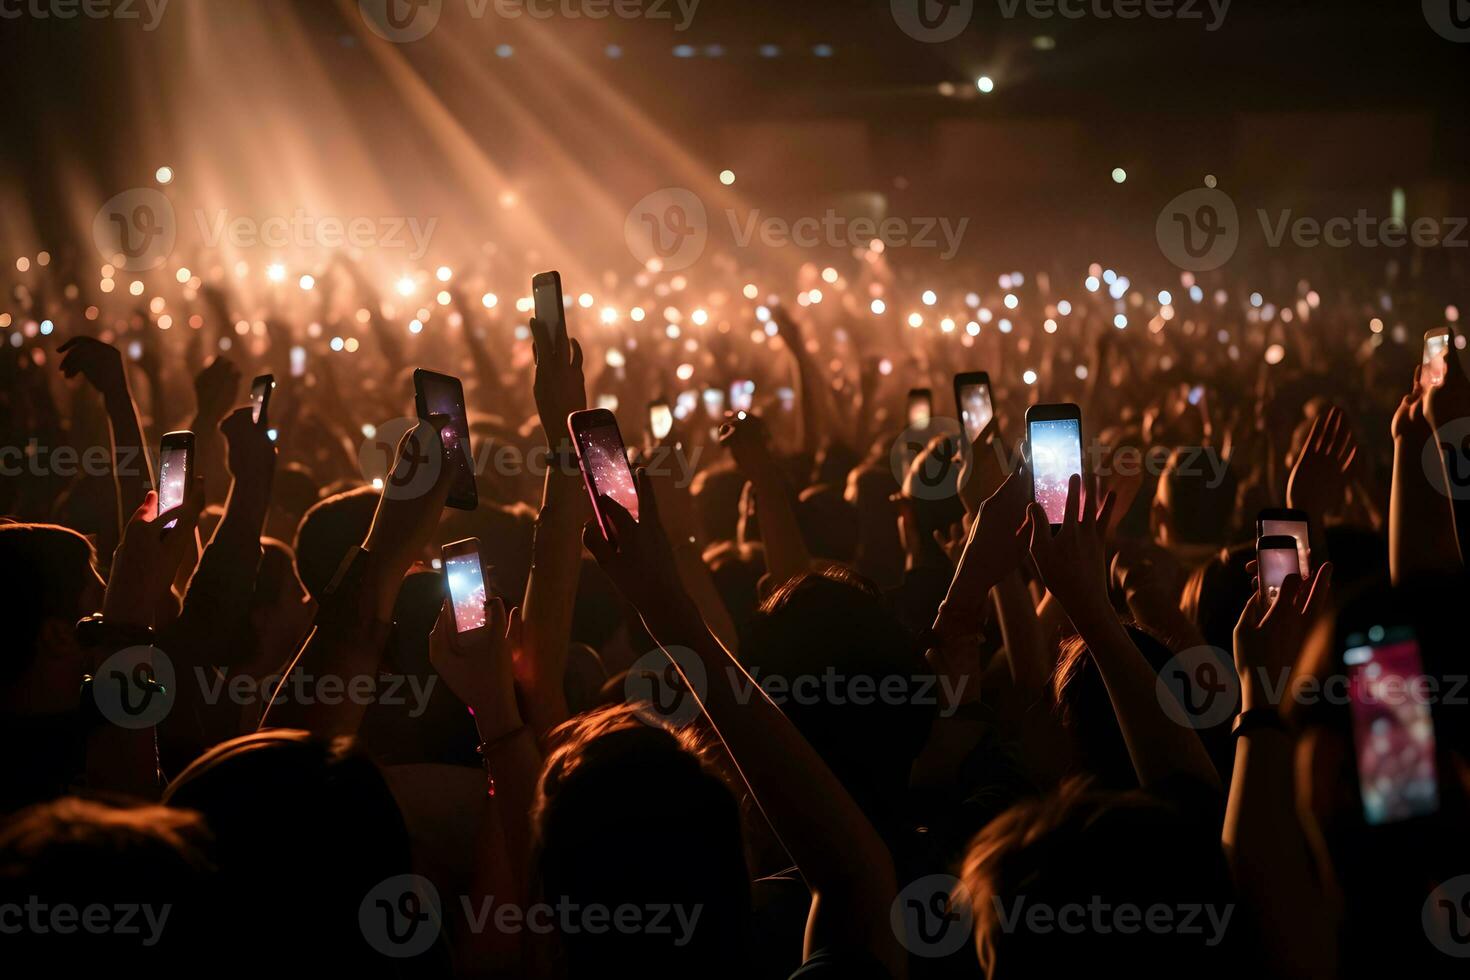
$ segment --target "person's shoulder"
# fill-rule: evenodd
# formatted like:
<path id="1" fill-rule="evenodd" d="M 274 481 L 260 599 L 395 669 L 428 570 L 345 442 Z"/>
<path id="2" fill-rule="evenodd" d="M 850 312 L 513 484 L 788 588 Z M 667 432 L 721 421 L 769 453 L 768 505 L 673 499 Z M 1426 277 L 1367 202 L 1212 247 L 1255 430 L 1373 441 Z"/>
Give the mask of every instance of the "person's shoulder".
<path id="1" fill-rule="evenodd" d="M 824 980 L 828 978 L 846 980 L 891 980 L 891 975 L 877 960 L 864 951 L 823 949 L 817 951 L 807 958 L 796 972 L 788 980 Z"/>

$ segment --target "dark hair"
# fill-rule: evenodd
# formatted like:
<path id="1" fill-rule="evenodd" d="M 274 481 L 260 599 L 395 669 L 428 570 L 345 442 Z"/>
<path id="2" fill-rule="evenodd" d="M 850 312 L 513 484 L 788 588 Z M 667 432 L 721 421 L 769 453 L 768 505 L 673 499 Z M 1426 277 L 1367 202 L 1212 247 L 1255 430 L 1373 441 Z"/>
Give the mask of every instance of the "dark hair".
<path id="1" fill-rule="evenodd" d="M 1137 976 L 1184 975 L 1231 978 L 1239 967 L 1237 935 L 1225 927 L 1223 943 L 1202 914 L 1196 919 L 1199 930 L 1052 928 L 1043 931 L 1026 928 L 1026 911 L 1039 907 L 1048 910 L 1057 924 L 1064 908 L 1081 906 L 1084 918 L 1095 905 L 1132 906 L 1141 911 L 1162 904 L 1178 917 L 1189 907 L 1233 908 L 1234 897 L 1216 823 L 1154 795 L 1141 792 L 1109 793 L 1075 781 L 1050 796 L 1020 803 L 990 823 L 971 843 L 963 863 L 958 897 L 973 910 L 980 963 L 989 978 L 1074 975 L 1104 962 L 1127 962 Z"/>
<path id="2" fill-rule="evenodd" d="M 553 731 L 533 813 L 537 841 L 540 899 L 553 905 L 565 900 L 582 906 L 667 905 L 702 908 L 690 940 L 680 945 L 681 935 L 612 929 L 595 936 L 584 930 L 559 936 L 568 976 L 636 975 L 745 976 L 747 931 L 750 914 L 750 888 L 738 802 L 692 730 L 671 730 L 641 721 L 633 705 L 615 705 L 580 715 Z"/>
<path id="3" fill-rule="evenodd" d="M 849 686 L 860 680 L 871 691 L 885 691 L 885 683 L 901 677 L 905 693 L 918 694 L 913 677 L 932 674 L 908 631 L 883 604 L 876 587 L 843 566 L 830 566 L 786 581 L 772 592 L 741 636 L 741 660 L 759 681 L 778 677 L 790 686 L 802 679 L 835 676 Z M 912 764 L 926 740 L 937 706 L 907 695 L 895 702 L 877 696 L 834 699 L 790 697 L 780 706 L 882 832 L 892 832 L 899 824 L 894 802 L 903 796 Z"/>
<path id="4" fill-rule="evenodd" d="M 1222 460 L 1217 450 L 1211 447 L 1192 446 L 1175 448 L 1168 457 L 1157 490 L 1158 497 L 1169 509 L 1172 529 L 1180 543 L 1225 545 L 1234 531 L 1237 479 L 1229 463 Z"/>
<path id="5" fill-rule="evenodd" d="M 1247 563 L 1255 558 L 1255 546 L 1247 544 L 1224 550 L 1196 569 L 1187 578 L 1180 597 L 1180 610 L 1198 627 L 1206 642 L 1223 650 L 1233 648 L 1233 630 L 1253 590 L 1252 578 L 1245 571 Z"/>
<path id="6" fill-rule="evenodd" d="M 135 916 L 131 934 L 119 929 L 74 928 L 69 931 L 22 929 L 6 938 L 7 955 L 32 953 L 31 962 L 68 973 L 113 968 L 121 960 L 184 971 L 199 969 L 205 941 L 222 942 L 233 934 L 220 935 L 211 885 L 210 835 L 199 813 L 157 806 L 124 807 L 67 796 L 20 811 L 0 827 L 0 906 L 38 902 L 47 907 L 69 906 L 79 912 L 101 906 L 114 911 L 125 905 L 148 913 Z"/>
<path id="7" fill-rule="evenodd" d="M 289 935 L 301 948 L 272 950 L 272 955 L 303 957 L 305 962 L 342 969 L 380 959 L 367 944 L 358 921 L 358 907 L 367 893 L 387 879 L 413 871 L 408 835 L 399 808 L 380 771 L 349 738 L 325 739 L 300 731 L 273 728 L 220 743 L 190 764 L 166 789 L 164 803 L 202 812 L 215 834 L 217 857 L 231 905 L 226 915 L 237 915 L 249 934 L 265 936 Z M 290 897 L 291 929 L 281 929 L 282 895 Z"/>
<path id="8" fill-rule="evenodd" d="M 301 519 L 293 545 L 297 571 L 303 587 L 314 598 L 319 598 L 331 582 L 348 550 L 362 542 L 370 528 L 381 494 L 370 487 L 360 487 L 325 498 L 312 506 Z"/>
<path id="9" fill-rule="evenodd" d="M 817 558 L 849 563 L 857 553 L 858 521 L 855 507 L 844 499 L 841 488 L 826 483 L 806 488 L 799 496 L 796 511 L 803 537 L 812 555 Z"/>
<path id="10" fill-rule="evenodd" d="M 42 626 L 47 619 L 58 618 L 72 622 L 91 610 L 79 610 L 83 593 L 94 571 L 95 553 L 91 543 L 77 532 L 61 526 L 42 524 L 0 524 L 0 615 L 10 634 L 9 655 L 0 659 L 0 677 L 15 678 L 29 669 Z"/>

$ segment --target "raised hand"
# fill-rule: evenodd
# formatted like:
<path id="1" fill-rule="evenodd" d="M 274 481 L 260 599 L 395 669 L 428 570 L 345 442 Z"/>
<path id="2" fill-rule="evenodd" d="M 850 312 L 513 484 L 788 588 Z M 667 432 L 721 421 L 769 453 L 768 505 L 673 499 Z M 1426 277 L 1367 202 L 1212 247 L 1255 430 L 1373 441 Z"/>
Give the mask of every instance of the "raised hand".
<path id="1" fill-rule="evenodd" d="M 975 514 L 984 501 L 997 491 L 1010 473 L 1011 468 L 997 418 L 992 417 L 970 447 L 969 453 L 960 453 L 958 477 L 959 495 L 967 514 Z"/>
<path id="2" fill-rule="evenodd" d="M 1030 552 L 1047 588 L 1074 619 L 1081 612 L 1096 613 L 1109 607 L 1107 569 L 1104 530 L 1109 524 L 1116 497 L 1109 491 L 1098 508 L 1092 503 L 1098 500 L 1097 477 L 1088 476 L 1086 504 L 1082 504 L 1083 479 L 1074 474 L 1069 482 L 1063 522 L 1054 535 L 1051 530 L 1046 513 L 1039 504 L 1032 502 L 1027 506 L 1026 529 L 1030 543 Z"/>
<path id="3" fill-rule="evenodd" d="M 236 403 L 241 381 L 241 370 L 228 358 L 219 356 L 196 375 L 193 382 L 196 400 L 196 430 L 218 424 Z"/>
<path id="4" fill-rule="evenodd" d="M 1242 682 L 1243 710 L 1263 706 L 1267 691 L 1283 690 L 1280 682 L 1290 676 L 1312 622 L 1323 608 L 1330 602 L 1332 565 L 1328 562 L 1321 565 L 1308 583 L 1304 583 L 1298 575 L 1290 575 L 1284 580 L 1276 598 L 1268 602 L 1262 595 L 1258 580 L 1254 581 L 1251 595 L 1234 630 L 1233 641 L 1236 666 Z M 1256 563 L 1251 561 L 1246 570 L 1254 575 L 1257 571 Z"/>
<path id="5" fill-rule="evenodd" d="M 107 622 L 144 626 L 154 626 L 155 612 L 168 592 L 181 563 L 194 543 L 194 530 L 205 503 L 202 481 L 196 478 L 189 487 L 183 504 L 163 513 L 158 513 L 158 494 L 151 489 L 128 521 L 111 568 L 103 604 L 103 616 Z"/>
<path id="6" fill-rule="evenodd" d="M 1356 456 L 1357 445 L 1344 411 L 1334 406 L 1315 418 L 1288 480 L 1287 499 L 1289 507 L 1306 511 L 1321 524 L 1322 519 L 1344 503 L 1349 482 L 1349 472 Z"/>
<path id="7" fill-rule="evenodd" d="M 749 479 L 766 472 L 774 465 L 769 432 L 763 420 L 750 413 L 728 413 L 718 430 L 718 443 L 730 451 L 742 473 Z"/>
<path id="8" fill-rule="evenodd" d="M 1026 537 L 1024 533 L 1030 496 L 1025 473 L 1018 472 L 1009 476 L 981 506 L 959 558 L 953 578 L 936 620 L 936 630 L 941 633 L 972 631 L 978 628 L 980 616 L 990 590 L 1017 566 L 1026 553 Z"/>
<path id="9" fill-rule="evenodd" d="M 437 528 L 454 477 L 454 467 L 446 464 L 439 426 L 444 421 L 441 416 L 438 421 L 421 420 L 405 434 L 399 445 L 396 464 L 385 483 L 371 526 L 363 546 L 372 558 L 375 574 L 377 614 L 385 621 L 390 619 L 402 579 L 414 562 L 423 556 Z"/>
<path id="10" fill-rule="evenodd" d="M 1436 430 L 1458 419 L 1470 417 L 1470 379 L 1466 375 L 1459 356 L 1456 352 L 1458 336 L 1455 328 L 1450 326 L 1449 346 L 1445 354 L 1445 374 L 1443 383 L 1428 390 L 1424 397 L 1426 413 L 1430 422 Z"/>
<path id="11" fill-rule="evenodd" d="M 543 430 L 550 446 L 555 447 L 567 442 L 566 419 L 572 412 L 586 410 L 587 404 L 583 366 L 583 354 L 579 342 L 575 338 L 566 337 L 555 350 L 542 350 L 538 344 L 534 346 L 536 366 L 533 390 L 534 397 Z M 533 326 L 532 336 L 547 336 L 547 331 Z"/>
<path id="12" fill-rule="evenodd" d="M 274 471 L 277 454 L 276 444 L 269 438 L 267 424 L 254 422 L 250 406 L 233 411 L 218 427 L 228 443 L 227 463 L 231 474 L 237 482 L 257 484 L 263 481 L 267 486 Z"/>
<path id="13" fill-rule="evenodd" d="M 583 544 L 628 600 L 639 610 L 646 620 L 661 618 L 667 611 L 688 612 L 692 606 L 679 578 L 675 555 L 661 521 L 653 483 L 641 467 L 635 475 L 639 514 L 637 521 L 616 501 L 605 495 L 599 498 L 599 507 L 613 526 L 614 540 L 608 542 L 594 520 L 584 526 Z"/>
<path id="14" fill-rule="evenodd" d="M 62 354 L 61 369 L 64 376 L 69 379 L 80 374 L 96 391 L 105 396 L 125 395 L 127 391 L 126 379 L 121 354 L 116 348 L 95 338 L 82 336 L 69 339 L 57 349 Z"/>
<path id="15" fill-rule="evenodd" d="M 515 690 L 514 659 L 522 644 L 520 612 L 514 608 L 508 615 L 500 597 L 493 597 L 485 605 L 485 626 L 459 633 L 455 623 L 452 600 L 446 599 L 430 636 L 429 650 L 430 662 L 455 695 L 471 709 L 481 741 L 488 744 L 520 728 L 522 721 Z"/>

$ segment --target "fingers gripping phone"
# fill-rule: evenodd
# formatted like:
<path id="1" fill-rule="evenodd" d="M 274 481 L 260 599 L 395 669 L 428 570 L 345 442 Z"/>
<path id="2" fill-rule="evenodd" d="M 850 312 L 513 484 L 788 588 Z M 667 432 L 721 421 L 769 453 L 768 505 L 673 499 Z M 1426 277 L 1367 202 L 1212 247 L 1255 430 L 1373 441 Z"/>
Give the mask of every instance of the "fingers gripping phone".
<path id="1" fill-rule="evenodd" d="M 1056 528 L 1063 524 L 1070 479 L 1073 475 L 1082 476 L 1083 468 L 1080 409 L 1074 404 L 1033 405 L 1026 413 L 1026 451 L 1031 477 L 1033 499 L 1043 508 L 1052 527 Z"/>
<path id="2" fill-rule="evenodd" d="M 414 371 L 416 410 L 419 418 L 426 420 L 436 416 L 447 417 L 448 421 L 442 429 L 444 464 L 453 467 L 455 471 L 446 505 L 454 509 L 475 510 L 479 501 L 474 472 L 471 464 L 472 456 L 463 389 L 459 379 L 421 369 Z"/>
<path id="3" fill-rule="evenodd" d="M 1348 675 L 1352 722 L 1358 778 L 1365 821 L 1371 825 L 1381 825 L 1433 814 L 1440 808 L 1433 715 L 1423 685 L 1424 672 L 1418 640 L 1411 628 L 1400 626 L 1373 626 L 1364 634 L 1347 635 L 1342 658 Z"/>
<path id="4" fill-rule="evenodd" d="M 624 508 L 634 520 L 638 519 L 638 499 L 632 471 L 628 461 L 626 448 L 613 413 L 600 409 L 572 413 L 568 419 L 568 427 L 575 443 L 580 466 L 595 513 L 605 538 L 612 540 L 614 535 L 613 526 L 601 503 L 602 495 L 611 498 Z"/>
<path id="5" fill-rule="evenodd" d="M 274 375 L 266 374 L 257 377 L 253 380 L 250 391 L 250 401 L 252 412 L 252 421 L 258 424 L 268 424 L 268 412 L 271 396 L 275 386 Z"/>
<path id="6" fill-rule="evenodd" d="M 956 406 L 968 441 L 972 444 L 993 417 L 993 404 L 988 373 L 981 371 L 956 374 L 953 381 Z"/>
<path id="7" fill-rule="evenodd" d="M 1310 552 L 1308 519 L 1305 511 L 1283 508 L 1272 508 L 1259 511 L 1256 525 L 1257 537 L 1262 538 L 1270 536 L 1289 535 L 1297 541 L 1299 573 L 1304 580 L 1308 577 L 1310 568 Z"/>
<path id="8" fill-rule="evenodd" d="M 933 416 L 933 402 L 931 389 L 925 388 L 914 388 L 909 390 L 908 401 L 908 422 L 909 426 L 928 427 Z"/>
<path id="9" fill-rule="evenodd" d="M 535 341 L 545 354 L 557 349 L 565 342 L 566 333 L 564 303 L 561 278 L 558 271 L 551 271 L 534 275 L 532 285 L 536 321 L 540 322 Z"/>
<path id="10" fill-rule="evenodd" d="M 1257 539 L 1257 551 L 1258 573 L 1261 594 L 1268 602 L 1276 599 L 1283 583 L 1288 576 L 1301 574 L 1300 570 L 1297 539 L 1289 535 L 1269 535 Z"/>
<path id="11" fill-rule="evenodd" d="M 1450 332 L 1446 326 L 1427 330 L 1424 336 L 1423 367 L 1421 378 L 1424 385 L 1436 387 L 1443 385 L 1445 378 L 1446 362 L 1450 349 Z"/>
<path id="12" fill-rule="evenodd" d="M 441 547 L 441 560 L 446 579 L 457 632 L 462 633 L 484 627 L 487 622 L 486 602 L 487 598 L 485 579 L 480 556 L 480 544 L 477 538 L 471 537 Z"/>
<path id="13" fill-rule="evenodd" d="M 187 491 L 193 480 L 195 435 L 192 431 L 180 430 L 166 433 L 161 440 L 160 465 L 158 484 L 158 513 L 162 514 L 183 504 Z M 170 521 L 164 528 L 173 528 L 178 521 Z"/>

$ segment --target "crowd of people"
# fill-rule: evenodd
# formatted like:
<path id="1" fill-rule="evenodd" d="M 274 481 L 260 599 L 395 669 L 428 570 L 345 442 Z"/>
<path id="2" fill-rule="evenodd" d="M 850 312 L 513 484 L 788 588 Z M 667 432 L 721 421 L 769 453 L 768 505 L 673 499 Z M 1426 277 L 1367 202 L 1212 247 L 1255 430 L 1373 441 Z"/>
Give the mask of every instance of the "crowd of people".
<path id="1" fill-rule="evenodd" d="M 0 729 L 6 741 L 0 852 L 0 936 L 16 962 L 250 973 L 327 968 L 366 976 L 1031 977 L 1099 967 L 1133 976 L 1450 976 L 1470 953 L 1470 711 L 1455 610 L 1465 594 L 1470 379 L 1453 351 L 1437 386 L 1421 370 L 1423 331 L 1457 325 L 1453 271 L 1398 254 L 1374 281 L 1337 269 L 1135 273 L 1099 261 L 1024 272 L 915 261 L 875 245 L 793 266 L 711 255 L 693 268 L 567 280 L 564 334 L 532 324 L 531 273 L 503 258 L 388 273 L 349 253 L 302 268 L 203 257 L 134 273 L 122 257 L 32 254 L 12 263 L 0 321 L 0 595 L 9 636 L 0 659 Z M 1067 401 L 1080 407 L 1084 471 L 1066 482 L 1060 522 L 1037 506 L 1026 450 L 1026 408 Z M 566 419 L 595 406 L 614 412 L 634 463 L 636 507 L 589 497 Z M 454 510 L 440 418 L 414 412 L 414 368 L 462 378 L 479 505 Z M 1305 568 L 1267 595 L 1255 567 L 1258 513 L 1273 507 L 1305 515 Z M 486 588 L 471 630 L 447 594 L 441 546 L 477 538 Z M 158 446 L 175 429 L 193 432 L 193 463 L 176 507 L 159 505 Z M 956 373 L 986 370 L 995 415 L 973 439 L 949 396 Z M 250 377 L 275 381 L 267 413 L 246 403 Z M 912 389 L 929 390 L 930 412 L 911 412 Z"/>

